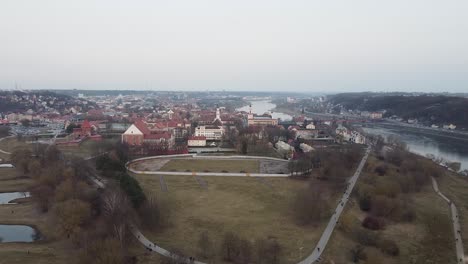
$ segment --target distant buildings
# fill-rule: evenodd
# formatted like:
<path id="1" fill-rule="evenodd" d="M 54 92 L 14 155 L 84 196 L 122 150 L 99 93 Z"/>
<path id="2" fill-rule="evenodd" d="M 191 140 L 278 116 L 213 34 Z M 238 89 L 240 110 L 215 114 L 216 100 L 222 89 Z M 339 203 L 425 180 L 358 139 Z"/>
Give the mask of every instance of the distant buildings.
<path id="1" fill-rule="evenodd" d="M 206 146 L 206 144 L 207 138 L 204 136 L 193 136 L 188 138 L 188 146 L 191 147 L 202 147 Z"/>
<path id="2" fill-rule="evenodd" d="M 352 143 L 361 144 L 365 144 L 366 139 L 365 136 L 360 133 L 356 131 L 353 131 L 341 125 L 340 125 L 336 128 L 335 132 L 337 136 L 338 135 L 342 137 L 343 141 L 354 142 Z"/>
<path id="3" fill-rule="evenodd" d="M 208 140 L 221 140 L 225 132 L 224 128 L 219 126 L 199 126 L 195 128 L 195 137 L 205 137 L 207 141 Z"/>
<path id="4" fill-rule="evenodd" d="M 268 114 L 259 115 L 255 114 L 253 114 L 251 108 L 247 117 L 247 122 L 248 126 L 274 126 L 278 125 L 278 119 L 276 119 L 272 118 L 272 116 Z"/>
<path id="5" fill-rule="evenodd" d="M 123 133 L 121 137 L 121 141 L 131 146 L 142 146 L 143 144 L 154 145 L 161 145 L 163 144 L 170 148 L 174 146 L 175 140 L 171 133 L 167 132 L 163 132 L 151 131 L 148 127 L 146 123 L 140 120 L 138 120 L 132 125 Z"/>

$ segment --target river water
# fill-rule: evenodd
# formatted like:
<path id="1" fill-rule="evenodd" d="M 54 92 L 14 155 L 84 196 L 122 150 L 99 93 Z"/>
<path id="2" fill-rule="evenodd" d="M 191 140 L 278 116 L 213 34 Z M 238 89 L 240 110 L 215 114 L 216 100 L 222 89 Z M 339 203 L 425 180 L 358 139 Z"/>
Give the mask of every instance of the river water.
<path id="1" fill-rule="evenodd" d="M 461 163 L 461 170 L 468 169 L 468 140 L 457 139 L 444 137 L 444 136 L 421 133 L 402 127 L 395 126 L 391 128 L 386 126 L 384 127 L 377 125 L 367 125 L 362 129 L 367 133 L 377 135 L 381 135 L 385 137 L 392 135 L 396 136 L 406 143 L 411 152 L 425 156 L 431 154 L 436 157 L 440 157 L 448 161 Z"/>
<path id="2" fill-rule="evenodd" d="M 277 106 L 268 100 L 260 100 L 258 101 L 252 101 L 248 102 L 252 105 L 252 112 L 255 114 L 261 115 L 267 112 L 269 112 Z M 292 120 L 292 116 L 284 113 L 276 112 L 272 112 L 272 117 L 281 119 L 282 121 L 291 120 Z M 238 111 L 242 111 L 249 112 L 250 110 L 250 106 L 248 105 L 241 108 L 235 109 Z"/>

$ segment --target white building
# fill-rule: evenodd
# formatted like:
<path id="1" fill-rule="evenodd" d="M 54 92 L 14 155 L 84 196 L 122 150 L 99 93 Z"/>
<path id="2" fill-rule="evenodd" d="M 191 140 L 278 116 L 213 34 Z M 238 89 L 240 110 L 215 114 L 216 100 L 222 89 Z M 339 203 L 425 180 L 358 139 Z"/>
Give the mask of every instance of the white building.
<path id="1" fill-rule="evenodd" d="M 309 145 L 304 143 L 300 143 L 300 145 L 299 146 L 301 150 L 305 153 L 307 153 L 313 151 L 314 149 L 313 147 Z"/>
<path id="2" fill-rule="evenodd" d="M 195 128 L 195 135 L 196 137 L 200 137 L 201 136 L 206 137 L 206 140 L 221 140 L 224 134 L 224 129 L 223 127 L 215 126 L 199 126 Z"/>
<path id="3" fill-rule="evenodd" d="M 281 141 L 278 141 L 275 145 L 278 151 L 284 154 L 290 153 L 290 152 L 294 151 L 294 148 L 285 142 Z"/>
<path id="4" fill-rule="evenodd" d="M 449 125 L 443 125 L 443 128 L 446 129 L 452 130 L 456 129 L 456 125 L 451 124 Z"/>

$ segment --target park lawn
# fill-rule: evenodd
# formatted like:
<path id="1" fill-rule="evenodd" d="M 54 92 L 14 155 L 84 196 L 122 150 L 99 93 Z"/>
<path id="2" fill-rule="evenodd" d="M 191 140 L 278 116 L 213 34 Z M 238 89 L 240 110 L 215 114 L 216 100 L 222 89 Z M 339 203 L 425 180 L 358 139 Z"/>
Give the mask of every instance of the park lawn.
<path id="1" fill-rule="evenodd" d="M 216 246 L 214 250 L 217 255 L 210 262 L 215 263 L 223 263 L 218 251 L 224 232 L 231 231 L 246 239 L 253 241 L 259 238 L 276 238 L 283 248 L 284 258 L 283 263 L 297 263 L 300 258 L 300 250 L 302 246 L 302 258 L 310 253 L 315 246 L 329 218 L 315 225 L 305 226 L 298 226 L 294 222 L 290 205 L 294 195 L 297 191 L 307 186 L 308 182 L 286 178 L 265 178 L 269 182 L 270 187 L 252 177 L 203 177 L 207 184 L 207 189 L 202 189 L 193 176 L 164 176 L 165 180 L 168 186 L 168 192 L 161 192 L 159 176 L 151 175 L 134 175 L 147 194 L 152 193 L 156 195 L 160 201 L 171 207 L 169 225 L 161 232 L 142 231 L 151 240 L 170 250 L 176 249 L 185 254 L 198 257 L 197 241 L 201 232 L 207 231 Z"/>
<path id="2" fill-rule="evenodd" d="M 49 243 L 36 242 L 32 243 L 10 243 L 0 244 L 0 264 L 53 264 L 72 263 L 76 263 L 76 258 L 72 258 L 62 250 L 60 250 L 60 246 L 55 243 Z"/>
<path id="3" fill-rule="evenodd" d="M 451 201 L 453 201 L 457 208 L 459 213 L 459 219 L 461 227 L 461 234 L 463 239 L 464 245 L 464 251 L 468 253 L 468 190 L 468 180 L 466 177 L 460 176 L 450 172 L 446 172 L 442 177 L 436 178 L 437 182 L 438 182 L 440 191 L 446 195 Z"/>
<path id="4" fill-rule="evenodd" d="M 33 183 L 31 179 L 25 178 L 21 179 L 15 180 L 1 180 L 0 183 L 0 192 L 14 192 L 18 191 L 19 192 L 24 191 L 28 191 L 27 190 L 32 183 Z"/>
<path id="5" fill-rule="evenodd" d="M 230 172 L 237 173 L 241 172 L 252 173 L 259 173 L 259 161 L 255 160 L 221 160 L 211 159 L 213 160 L 205 159 L 172 159 L 163 166 L 159 171 L 178 171 L 183 172 L 187 171 L 202 172 Z"/>
<path id="6" fill-rule="evenodd" d="M 5 192 L 26 191 L 31 184 L 32 184 L 32 180 L 31 179 L 27 177 L 23 177 L 22 173 L 16 168 L 0 168 L 0 192 Z"/>
<path id="7" fill-rule="evenodd" d="M 396 241 L 400 250 L 399 256 L 394 257 L 387 255 L 374 247 L 365 247 L 365 252 L 377 255 L 381 258 L 382 264 L 415 263 L 426 263 L 424 260 L 431 260 L 427 263 L 456 263 L 455 245 L 452 239 L 453 233 L 448 205 L 436 195 L 428 184 L 421 192 L 411 195 L 415 209 L 416 217 L 414 221 L 409 223 L 389 223 L 383 231 L 367 231 L 370 232 L 380 232 L 382 237 Z M 322 259 L 328 261 L 332 260 L 336 263 L 352 263 L 350 257 L 350 250 L 360 243 L 356 242 L 350 232 L 342 230 L 341 226 L 337 226 L 324 252 Z M 437 247 L 426 245 L 424 236 L 432 231 L 425 228 L 424 219 L 428 214 L 434 212 L 440 213 L 445 216 L 444 225 L 447 237 L 436 239 L 437 246 Z M 352 215 L 354 221 L 352 230 L 356 229 L 360 225 L 366 214 L 359 209 L 358 200 L 354 199 L 347 204 L 347 208 L 340 219 L 345 215 Z M 445 243 L 448 239 L 450 243 Z"/>
<path id="8" fill-rule="evenodd" d="M 95 155 L 96 155 L 99 150 L 96 146 L 100 143 L 99 142 L 90 140 L 89 139 L 84 141 L 78 146 L 71 146 L 57 145 L 57 146 L 65 155 L 70 156 L 74 156 L 78 157 L 85 158 Z M 114 143 L 118 140 L 116 139 L 104 139 L 101 141 L 105 141 Z"/>
<path id="9" fill-rule="evenodd" d="M 32 145 L 22 141 L 18 141 L 16 137 L 11 137 L 9 138 L 5 138 L 4 140 L 0 141 L 0 149 L 7 152 L 12 152 L 18 147 L 26 147 L 32 149 Z"/>
<path id="10" fill-rule="evenodd" d="M 13 180 L 18 178 L 21 174 L 16 168 L 0 168 L 0 181 L 9 180 Z M 0 185 L 1 187 L 1 183 Z"/>
<path id="11" fill-rule="evenodd" d="M 37 263 L 76 263 L 68 259 L 69 254 L 63 244 L 53 239 L 55 232 L 47 222 L 48 220 L 46 215 L 39 213 L 31 202 L 28 202 L 23 204 L 5 205 L 0 206 L 0 224 L 22 224 L 32 226 L 38 229 L 45 238 L 46 239 L 30 243 L 0 243 L 0 263 L 16 263 L 20 264 Z"/>
<path id="12" fill-rule="evenodd" d="M 42 264 L 76 263 L 69 259 L 69 254 L 61 243 L 54 241 L 55 230 L 47 222 L 48 220 L 45 214 L 39 213 L 29 198 L 24 203 L 18 204 L 0 205 L 0 224 L 22 224 L 32 226 L 38 229 L 46 239 L 30 243 L 0 243 L 0 264 L 29 264 L 37 263 Z M 22 174 L 16 169 L 5 168 L 0 170 L 0 192 L 17 191 L 24 191 L 32 181 L 26 178 L 16 178 Z"/>

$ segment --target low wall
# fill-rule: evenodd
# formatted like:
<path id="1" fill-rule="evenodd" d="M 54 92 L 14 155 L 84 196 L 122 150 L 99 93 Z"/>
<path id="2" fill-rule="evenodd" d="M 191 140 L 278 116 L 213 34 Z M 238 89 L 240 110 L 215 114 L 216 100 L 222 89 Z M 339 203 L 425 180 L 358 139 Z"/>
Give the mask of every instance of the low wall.
<path id="1" fill-rule="evenodd" d="M 201 156 L 194 154 L 175 154 L 177 155 L 172 155 L 156 156 L 140 158 L 132 160 L 126 163 L 126 169 L 131 172 L 137 174 L 164 175 L 194 176 L 216 176 L 239 177 L 289 177 L 289 174 L 278 174 L 256 173 L 243 173 L 203 172 L 182 172 L 160 171 L 144 171 L 136 170 L 130 167 L 131 164 L 143 161 L 155 159 L 163 159 L 182 158 L 207 159 L 217 159 L 221 160 L 238 159 L 253 159 L 258 160 L 258 159 L 279 161 L 282 162 L 289 162 L 286 160 L 277 158 L 258 156 Z"/>

